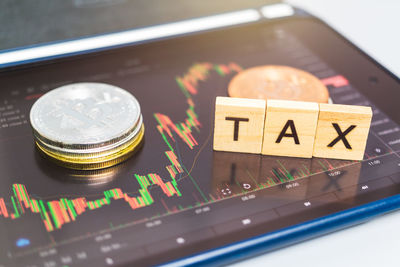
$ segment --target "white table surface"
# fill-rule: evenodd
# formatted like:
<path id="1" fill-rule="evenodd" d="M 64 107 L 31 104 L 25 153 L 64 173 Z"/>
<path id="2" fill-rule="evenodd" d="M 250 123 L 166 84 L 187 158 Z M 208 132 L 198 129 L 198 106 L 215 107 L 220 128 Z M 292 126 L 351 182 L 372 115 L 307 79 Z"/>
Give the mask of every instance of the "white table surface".
<path id="1" fill-rule="evenodd" d="M 396 267 L 400 266 L 400 210 L 372 220 L 366 223 L 294 245 L 231 265 L 236 267 L 247 266 L 294 266 L 298 267 L 305 266 L 321 266 L 325 267 L 336 266 L 360 266 L 364 267 L 373 266 Z M 400 77 L 400 1 L 396 0 L 371 1 L 367 0 L 289 0 L 288 3 L 300 7 L 321 18 L 395 74 Z"/>

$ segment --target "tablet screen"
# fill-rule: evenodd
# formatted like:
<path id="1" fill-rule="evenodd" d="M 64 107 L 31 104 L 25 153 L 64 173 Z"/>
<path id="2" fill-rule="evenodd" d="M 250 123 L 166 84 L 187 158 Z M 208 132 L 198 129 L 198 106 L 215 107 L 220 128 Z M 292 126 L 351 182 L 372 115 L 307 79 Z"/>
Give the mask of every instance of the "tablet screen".
<path id="1" fill-rule="evenodd" d="M 314 19 L 300 18 L 244 26 L 156 42 L 29 66 L 6 69 L 1 73 L 0 138 L 0 265 L 37 266 L 99 266 L 131 264 L 155 264 L 170 261 L 320 217 L 399 193 L 400 147 L 399 115 L 395 113 L 400 87 L 396 79 L 380 68 L 371 60 L 323 24 Z M 338 103 L 371 106 L 374 113 L 364 161 L 335 160 L 318 158 L 307 159 L 212 151 L 212 143 L 215 96 L 227 96 L 228 83 L 237 73 L 246 68 L 267 64 L 292 66 L 312 73 L 322 80 L 329 90 L 332 103 Z M 52 89 L 73 82 L 103 82 L 118 86 L 131 92 L 140 102 L 145 128 L 145 141 L 140 150 L 129 160 L 114 167 L 98 171 L 75 171 L 60 167 L 41 157 L 35 147 L 29 120 L 29 110 L 37 98 Z"/>

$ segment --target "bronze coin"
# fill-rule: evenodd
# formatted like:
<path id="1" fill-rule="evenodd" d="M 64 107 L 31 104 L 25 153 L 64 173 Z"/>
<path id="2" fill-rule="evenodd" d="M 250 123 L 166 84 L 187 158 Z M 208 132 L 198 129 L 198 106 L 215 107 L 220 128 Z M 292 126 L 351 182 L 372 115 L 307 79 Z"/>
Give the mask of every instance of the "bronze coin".
<path id="1" fill-rule="evenodd" d="M 328 103 L 329 97 L 329 92 L 325 85 L 315 76 L 305 71 L 288 66 L 270 65 L 266 65 L 249 68 L 237 74 L 231 81 L 228 87 L 228 92 L 229 96 L 234 97 L 260 99 L 274 99 L 291 100 L 324 103 Z"/>

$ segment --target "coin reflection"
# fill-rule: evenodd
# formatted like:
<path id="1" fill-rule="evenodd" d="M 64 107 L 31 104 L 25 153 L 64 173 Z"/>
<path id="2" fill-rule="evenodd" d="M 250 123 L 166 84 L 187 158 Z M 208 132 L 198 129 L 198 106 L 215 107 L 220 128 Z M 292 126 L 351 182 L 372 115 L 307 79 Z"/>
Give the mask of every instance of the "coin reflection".
<path id="1" fill-rule="evenodd" d="M 105 184 L 113 181 L 123 174 L 129 172 L 132 167 L 137 159 L 137 157 L 132 157 L 114 166 L 102 169 L 94 170 L 78 170 L 66 168 L 53 163 L 44 158 L 40 150 L 35 149 L 35 160 L 39 168 L 46 176 L 50 178 L 64 183 L 83 184 L 93 186 Z M 144 144 L 144 139 L 140 144 L 138 148 L 134 153 L 140 153 L 142 149 Z"/>

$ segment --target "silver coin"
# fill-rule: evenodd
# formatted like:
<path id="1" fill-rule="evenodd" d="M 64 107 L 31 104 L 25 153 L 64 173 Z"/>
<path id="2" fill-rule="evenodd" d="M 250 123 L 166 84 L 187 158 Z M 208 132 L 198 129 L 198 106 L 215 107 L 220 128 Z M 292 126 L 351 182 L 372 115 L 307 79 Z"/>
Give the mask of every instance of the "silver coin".
<path id="1" fill-rule="evenodd" d="M 140 105 L 134 96 L 128 92 L 118 87 L 112 85 L 101 83 L 76 83 L 57 88 L 47 93 L 37 100 L 31 108 L 30 117 L 30 121 L 33 129 L 35 137 L 50 145 L 65 149 L 85 149 L 101 147 L 116 143 L 131 136 L 136 129 L 141 126 L 141 116 Z"/>
<path id="2" fill-rule="evenodd" d="M 142 116 L 140 116 L 138 126 L 129 135 L 122 139 L 117 141 L 114 143 L 110 143 L 105 145 L 101 147 L 90 147 L 78 148 L 60 147 L 47 143 L 43 140 L 42 140 L 40 136 L 34 135 L 35 141 L 41 146 L 47 150 L 60 155 L 63 155 L 79 157 L 94 157 L 97 155 L 105 156 L 114 152 L 132 141 L 136 138 L 139 132 L 142 128 Z"/>

